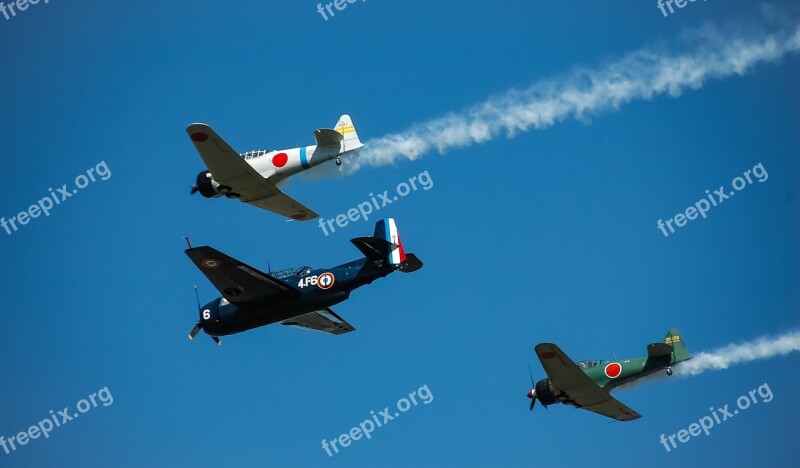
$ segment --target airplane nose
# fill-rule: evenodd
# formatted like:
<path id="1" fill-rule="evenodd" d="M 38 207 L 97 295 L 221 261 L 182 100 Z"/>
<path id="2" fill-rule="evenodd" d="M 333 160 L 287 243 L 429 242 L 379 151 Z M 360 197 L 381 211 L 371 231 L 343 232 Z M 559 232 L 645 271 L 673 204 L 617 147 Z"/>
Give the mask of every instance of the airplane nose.
<path id="1" fill-rule="evenodd" d="M 532 389 L 527 393 L 527 397 L 530 399 L 536 398 L 535 397 L 534 390 Z"/>

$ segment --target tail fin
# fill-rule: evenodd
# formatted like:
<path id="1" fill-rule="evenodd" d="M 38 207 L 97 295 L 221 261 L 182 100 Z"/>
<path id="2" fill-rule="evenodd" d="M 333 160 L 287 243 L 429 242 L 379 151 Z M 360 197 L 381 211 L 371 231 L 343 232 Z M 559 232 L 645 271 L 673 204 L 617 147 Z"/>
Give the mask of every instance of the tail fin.
<path id="1" fill-rule="evenodd" d="M 678 329 L 672 328 L 667 332 L 664 343 L 672 347 L 673 358 L 673 362 L 676 363 L 690 359 L 693 357 L 688 351 L 679 333 Z"/>
<path id="2" fill-rule="evenodd" d="M 393 218 L 387 218 L 381 220 L 376 223 L 373 237 L 385 240 L 386 241 L 397 246 L 397 248 L 390 250 L 387 255 L 386 258 L 391 265 L 399 265 L 405 262 L 407 258 L 404 248 L 397 229 L 396 224 Z"/>
<path id="3" fill-rule="evenodd" d="M 345 114 L 340 117 L 334 129 L 336 131 L 344 136 L 342 144 L 343 144 L 342 151 L 350 151 L 355 150 L 364 146 L 360 140 L 351 119 L 349 115 Z"/>
<path id="4" fill-rule="evenodd" d="M 368 259 L 375 261 L 384 261 L 388 264 L 396 266 L 403 272 L 412 272 L 417 270 L 422 267 L 422 262 L 414 255 L 410 253 L 406 254 L 395 223 L 394 218 L 386 218 L 376 223 L 373 237 L 352 238 L 351 241 Z"/>

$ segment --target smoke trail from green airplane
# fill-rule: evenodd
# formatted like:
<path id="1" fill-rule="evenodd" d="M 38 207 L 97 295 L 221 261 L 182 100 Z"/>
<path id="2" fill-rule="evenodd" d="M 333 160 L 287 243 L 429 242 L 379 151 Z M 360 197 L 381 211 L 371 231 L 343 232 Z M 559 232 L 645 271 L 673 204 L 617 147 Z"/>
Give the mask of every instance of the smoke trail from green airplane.
<path id="1" fill-rule="evenodd" d="M 732 366 L 785 355 L 800 351 L 800 331 L 795 331 L 772 337 L 763 336 L 751 341 L 727 345 L 710 351 L 697 353 L 691 360 L 676 365 L 674 369 L 675 375 L 682 376 L 695 376 L 707 371 L 727 369 Z"/>

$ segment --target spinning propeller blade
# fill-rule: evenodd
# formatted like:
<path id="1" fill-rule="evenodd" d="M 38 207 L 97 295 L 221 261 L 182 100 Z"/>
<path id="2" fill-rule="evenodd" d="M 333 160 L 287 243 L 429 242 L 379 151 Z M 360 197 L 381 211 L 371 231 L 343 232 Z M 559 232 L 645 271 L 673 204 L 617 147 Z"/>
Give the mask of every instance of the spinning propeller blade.
<path id="1" fill-rule="evenodd" d="M 201 329 L 202 328 L 200 322 L 198 322 L 189 334 L 189 339 L 192 340 L 194 339 Z"/>
<path id="2" fill-rule="evenodd" d="M 202 328 L 202 324 L 199 320 L 194 327 L 190 332 L 188 336 L 192 341 Z M 198 312 L 200 314 L 201 305 L 200 305 L 198 289 L 196 285 L 194 285 L 194 289 L 195 293 Z M 187 237 L 187 243 L 189 242 Z"/>
<path id="3" fill-rule="evenodd" d="M 532 411 L 536 403 L 536 384 L 534 380 L 530 366 L 528 366 L 529 368 L 529 373 L 531 384 L 531 389 L 527 395 L 531 400 L 529 411 Z"/>

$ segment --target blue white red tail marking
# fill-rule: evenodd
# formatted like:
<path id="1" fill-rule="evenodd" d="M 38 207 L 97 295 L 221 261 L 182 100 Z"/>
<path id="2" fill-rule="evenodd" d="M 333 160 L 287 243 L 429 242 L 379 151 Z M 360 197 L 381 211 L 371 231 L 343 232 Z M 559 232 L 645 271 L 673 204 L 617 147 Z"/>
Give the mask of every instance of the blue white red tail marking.
<path id="1" fill-rule="evenodd" d="M 374 237 L 381 238 L 389 242 L 398 246 L 398 248 L 393 250 L 388 256 L 389 262 L 394 265 L 398 265 L 404 263 L 406 260 L 406 255 L 395 222 L 393 218 L 388 218 L 376 222 Z"/>

